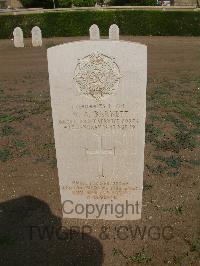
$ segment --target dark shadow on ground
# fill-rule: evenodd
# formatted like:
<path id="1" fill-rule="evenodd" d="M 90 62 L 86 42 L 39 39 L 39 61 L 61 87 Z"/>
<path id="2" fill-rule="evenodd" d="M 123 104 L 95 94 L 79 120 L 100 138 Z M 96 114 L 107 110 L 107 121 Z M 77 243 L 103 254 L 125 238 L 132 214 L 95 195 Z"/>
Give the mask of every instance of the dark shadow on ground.
<path id="1" fill-rule="evenodd" d="M 15 266 L 34 265 L 42 265 L 71 266 L 69 265 L 77 266 L 81 265 L 86 266 L 98 266 L 102 265 L 103 257 L 103 250 L 102 246 L 98 240 L 88 234 L 81 232 L 77 230 L 61 227 L 61 219 L 53 215 L 48 205 L 44 202 L 36 198 L 30 196 L 27 196 L 1 203 L 0 204 L 0 266 L 9 265 Z"/>

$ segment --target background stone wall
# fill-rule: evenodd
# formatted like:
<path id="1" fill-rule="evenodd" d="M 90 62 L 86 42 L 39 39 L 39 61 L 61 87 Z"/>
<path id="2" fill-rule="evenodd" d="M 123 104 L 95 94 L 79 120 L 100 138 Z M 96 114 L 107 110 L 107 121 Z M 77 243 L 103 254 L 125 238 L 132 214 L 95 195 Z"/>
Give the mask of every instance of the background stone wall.
<path id="1" fill-rule="evenodd" d="M 197 0 L 174 0 L 174 5 L 178 6 L 187 5 L 191 5 L 189 6 L 193 5 L 196 5 L 197 4 Z"/>
<path id="2" fill-rule="evenodd" d="M 11 7 L 12 8 L 18 8 L 22 7 L 22 5 L 20 1 L 18 0 L 7 0 L 7 6 Z"/>

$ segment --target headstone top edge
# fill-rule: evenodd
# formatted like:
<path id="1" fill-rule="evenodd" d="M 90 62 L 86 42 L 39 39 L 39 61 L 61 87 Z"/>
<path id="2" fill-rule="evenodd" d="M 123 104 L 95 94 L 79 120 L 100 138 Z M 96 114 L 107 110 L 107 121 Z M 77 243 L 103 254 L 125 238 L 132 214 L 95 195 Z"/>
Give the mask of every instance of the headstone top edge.
<path id="1" fill-rule="evenodd" d="M 75 44 L 95 44 L 103 43 L 107 42 L 108 45 L 111 45 L 111 43 L 117 43 L 131 45 L 135 47 L 136 46 L 143 47 L 147 49 L 147 45 L 138 42 L 134 42 L 123 40 L 112 40 L 112 42 L 108 39 L 101 39 L 99 40 L 92 40 L 94 41 L 88 40 L 74 41 L 66 43 L 64 43 L 57 45 L 48 48 L 47 51 L 48 52 L 62 48 L 71 46 Z"/>
<path id="2" fill-rule="evenodd" d="M 91 41 L 100 40 L 100 32 L 99 28 L 97 24 L 92 24 L 89 29 L 89 36 Z"/>
<path id="3" fill-rule="evenodd" d="M 110 24 L 109 31 L 109 38 L 111 41 L 118 40 L 119 40 L 119 28 L 117 24 L 112 24 L 111 26 Z"/>
<path id="4" fill-rule="evenodd" d="M 33 27 L 32 27 L 31 31 L 32 33 L 34 29 L 40 30 L 41 32 L 41 28 L 39 26 L 35 26 Z"/>
<path id="5" fill-rule="evenodd" d="M 15 27 L 13 31 L 13 33 L 17 30 L 19 30 L 23 32 L 22 28 L 20 27 Z"/>

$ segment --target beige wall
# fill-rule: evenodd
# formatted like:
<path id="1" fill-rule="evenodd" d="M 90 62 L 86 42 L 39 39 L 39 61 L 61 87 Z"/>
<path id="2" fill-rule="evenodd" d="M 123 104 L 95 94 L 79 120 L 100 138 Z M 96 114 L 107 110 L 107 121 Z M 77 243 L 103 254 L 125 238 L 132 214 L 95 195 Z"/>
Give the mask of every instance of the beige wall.
<path id="1" fill-rule="evenodd" d="M 18 0 L 8 0 L 7 2 L 7 6 L 9 6 L 13 8 L 18 8 L 22 7 L 22 5 L 20 1 Z"/>
<path id="2" fill-rule="evenodd" d="M 196 5 L 197 4 L 197 0 L 174 0 L 174 4 L 177 6 L 188 5 Z"/>

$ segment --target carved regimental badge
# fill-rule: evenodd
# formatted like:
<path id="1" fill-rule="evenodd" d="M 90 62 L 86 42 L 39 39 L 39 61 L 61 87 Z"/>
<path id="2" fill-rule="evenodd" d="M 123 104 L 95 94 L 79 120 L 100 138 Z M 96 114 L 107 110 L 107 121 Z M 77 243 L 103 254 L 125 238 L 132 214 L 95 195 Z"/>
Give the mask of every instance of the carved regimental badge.
<path id="1" fill-rule="evenodd" d="M 78 60 L 78 63 L 75 69 L 74 80 L 79 91 L 83 95 L 91 96 L 97 100 L 99 100 L 105 96 L 110 95 L 118 88 L 121 76 L 118 66 L 112 57 L 109 57 L 99 52 L 95 52 L 83 58 Z"/>

